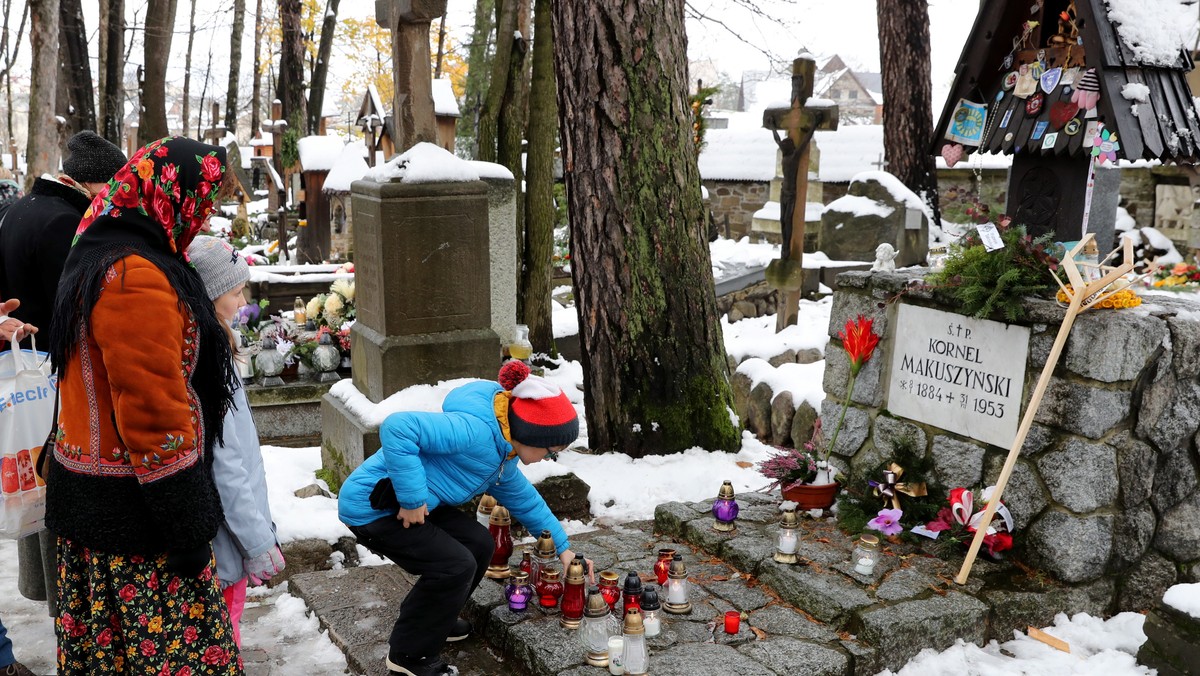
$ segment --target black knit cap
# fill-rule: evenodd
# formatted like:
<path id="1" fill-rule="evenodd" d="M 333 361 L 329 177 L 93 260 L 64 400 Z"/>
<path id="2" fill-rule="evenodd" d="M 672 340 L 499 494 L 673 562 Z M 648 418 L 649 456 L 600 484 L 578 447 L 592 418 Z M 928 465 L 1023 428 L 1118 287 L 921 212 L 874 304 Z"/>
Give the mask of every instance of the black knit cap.
<path id="1" fill-rule="evenodd" d="M 128 161 L 125 155 L 118 147 L 91 130 L 84 130 L 72 136 L 67 143 L 67 148 L 70 154 L 63 162 L 64 174 L 81 183 L 107 183 Z"/>

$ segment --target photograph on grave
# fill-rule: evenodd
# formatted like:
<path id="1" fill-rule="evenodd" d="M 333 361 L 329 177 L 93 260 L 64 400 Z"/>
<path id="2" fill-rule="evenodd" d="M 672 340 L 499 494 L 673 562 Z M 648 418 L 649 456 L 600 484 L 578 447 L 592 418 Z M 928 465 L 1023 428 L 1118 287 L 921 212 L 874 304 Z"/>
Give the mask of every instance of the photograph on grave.
<path id="1" fill-rule="evenodd" d="M 1020 420 L 1029 337 L 1028 327 L 1005 324 L 907 304 L 900 304 L 897 311 L 886 408 L 894 414 L 1005 448 L 1012 442 Z"/>

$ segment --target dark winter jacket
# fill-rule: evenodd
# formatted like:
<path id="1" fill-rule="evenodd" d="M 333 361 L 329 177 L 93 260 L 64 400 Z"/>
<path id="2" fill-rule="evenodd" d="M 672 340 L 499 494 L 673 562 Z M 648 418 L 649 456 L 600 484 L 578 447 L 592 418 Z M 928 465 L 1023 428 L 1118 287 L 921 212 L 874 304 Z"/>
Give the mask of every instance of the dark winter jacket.
<path id="1" fill-rule="evenodd" d="M 38 178 L 29 194 L 12 204 L 4 214 L 0 230 L 0 298 L 18 298 L 22 304 L 13 316 L 46 332 L 38 338 L 47 337 L 59 279 L 78 226 L 90 203 L 90 199 L 76 189 L 46 178 Z"/>

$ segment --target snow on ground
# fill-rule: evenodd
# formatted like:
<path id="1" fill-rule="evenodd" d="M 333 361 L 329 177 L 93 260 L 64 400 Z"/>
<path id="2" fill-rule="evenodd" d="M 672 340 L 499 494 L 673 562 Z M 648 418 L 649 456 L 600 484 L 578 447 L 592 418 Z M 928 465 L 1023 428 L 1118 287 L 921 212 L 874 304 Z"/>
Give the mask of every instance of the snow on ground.
<path id="1" fill-rule="evenodd" d="M 1164 603 L 1195 618 L 1200 619 L 1200 582 L 1191 584 L 1177 584 L 1168 589 L 1163 599 Z"/>
<path id="2" fill-rule="evenodd" d="M 786 328 L 781 332 L 775 333 L 775 315 L 744 319 L 731 324 L 725 316 L 720 319 L 725 342 L 726 352 L 739 362 L 749 357 L 768 359 L 789 349 L 797 351 L 814 348 L 824 352 L 828 339 L 827 329 L 832 305 L 831 296 L 815 301 L 801 300 L 797 324 Z"/>

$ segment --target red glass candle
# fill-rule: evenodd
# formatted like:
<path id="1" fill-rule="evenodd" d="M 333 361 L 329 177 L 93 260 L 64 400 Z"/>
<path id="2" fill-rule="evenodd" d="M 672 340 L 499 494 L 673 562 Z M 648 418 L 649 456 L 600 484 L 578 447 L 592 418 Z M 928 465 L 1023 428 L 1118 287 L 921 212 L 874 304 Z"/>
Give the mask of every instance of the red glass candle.
<path id="1" fill-rule="evenodd" d="M 657 581 L 659 585 L 665 585 L 668 578 L 670 564 L 677 550 L 668 548 L 658 549 L 658 559 L 653 568 Z"/>
<path id="2" fill-rule="evenodd" d="M 584 563 L 582 558 L 576 557 L 567 568 L 562 599 L 562 615 L 560 619 L 560 625 L 569 629 L 575 629 L 579 627 L 583 616 L 585 603 L 584 578 Z"/>
<path id="3" fill-rule="evenodd" d="M 519 565 L 519 569 L 526 574 L 529 579 L 534 579 L 533 574 L 532 549 L 527 546 L 523 548 L 522 559 Z"/>
<path id="4" fill-rule="evenodd" d="M 501 506 L 497 506 L 493 510 L 490 517 L 489 532 L 494 544 L 494 552 L 488 569 L 486 573 L 487 577 L 495 579 L 507 578 L 510 574 L 508 561 L 513 551 L 513 542 L 510 535 L 511 518 L 507 509 Z"/>
<path id="5" fill-rule="evenodd" d="M 621 590 L 619 586 L 620 579 L 618 574 L 613 571 L 602 571 L 600 575 L 599 590 L 602 596 L 610 608 L 610 612 L 614 609 L 621 596 Z"/>
<path id="6" fill-rule="evenodd" d="M 630 571 L 625 580 L 623 592 L 624 601 L 623 610 L 623 615 L 628 614 L 630 608 L 636 608 L 641 611 L 641 598 L 643 590 L 643 585 L 640 578 L 636 572 Z"/>
<path id="7" fill-rule="evenodd" d="M 724 629 L 727 634 L 737 634 L 740 626 L 741 612 L 734 610 L 726 611 L 724 618 Z"/>
<path id="8" fill-rule="evenodd" d="M 538 584 L 537 589 L 540 606 L 547 608 L 552 608 L 557 606 L 564 592 L 563 584 L 559 578 L 559 571 L 552 569 L 543 569 L 541 575 L 541 579 Z"/>

